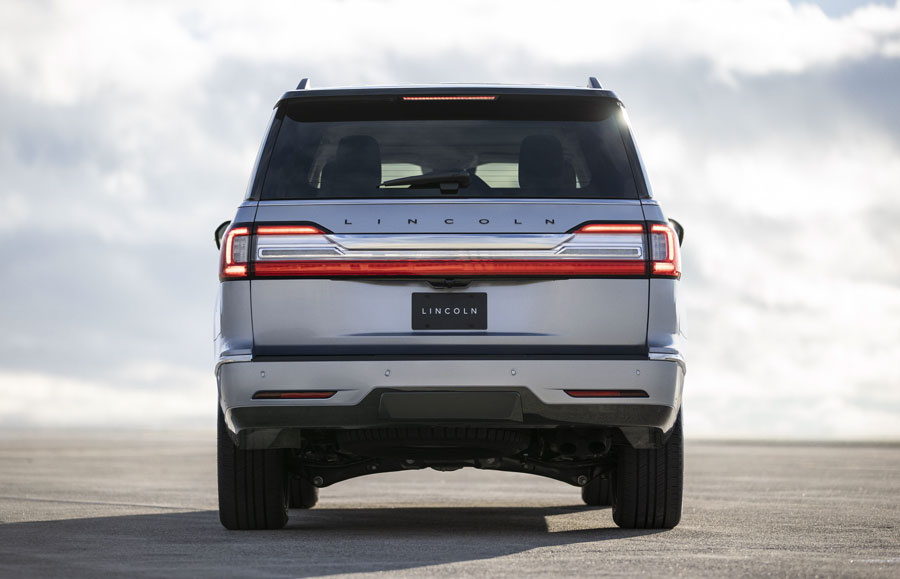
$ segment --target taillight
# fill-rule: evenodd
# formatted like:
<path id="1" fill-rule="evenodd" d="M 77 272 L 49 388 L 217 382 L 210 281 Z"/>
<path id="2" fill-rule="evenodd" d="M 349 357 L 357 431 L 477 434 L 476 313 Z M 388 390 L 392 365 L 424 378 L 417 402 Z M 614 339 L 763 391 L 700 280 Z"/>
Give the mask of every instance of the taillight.
<path id="1" fill-rule="evenodd" d="M 240 278 L 246 278 L 248 275 L 249 253 L 250 239 L 249 228 L 245 227 L 236 227 L 231 229 L 226 233 L 222 251 L 220 274 L 220 280 Z"/>
<path id="2" fill-rule="evenodd" d="M 650 240 L 651 274 L 655 276 L 681 278 L 680 250 L 677 235 L 671 226 L 663 224 L 655 224 L 651 225 Z"/>

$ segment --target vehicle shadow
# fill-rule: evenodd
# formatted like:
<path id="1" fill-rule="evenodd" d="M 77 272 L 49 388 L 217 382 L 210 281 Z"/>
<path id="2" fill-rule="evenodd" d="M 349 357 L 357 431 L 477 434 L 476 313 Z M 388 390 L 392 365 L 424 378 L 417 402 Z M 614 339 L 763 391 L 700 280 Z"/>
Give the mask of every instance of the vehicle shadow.
<path id="1" fill-rule="evenodd" d="M 119 516 L 5 524 L 0 526 L 0 576 L 67 576 L 111 574 L 170 576 L 283 576 L 304 577 L 366 572 L 393 571 L 494 558 L 538 548 L 592 542 L 591 551 L 604 550 L 603 543 L 661 532 L 625 530 L 612 527 L 607 510 L 582 507 L 402 508 L 318 508 L 307 511 L 292 511 L 288 527 L 279 531 L 232 532 L 220 527 L 217 511 L 203 511 Z"/>

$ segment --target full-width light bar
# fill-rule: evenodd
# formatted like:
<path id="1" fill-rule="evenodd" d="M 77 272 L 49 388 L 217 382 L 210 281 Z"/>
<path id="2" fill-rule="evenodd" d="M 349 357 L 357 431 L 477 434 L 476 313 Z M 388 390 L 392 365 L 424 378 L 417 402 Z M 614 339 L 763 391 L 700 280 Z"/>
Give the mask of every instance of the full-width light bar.
<path id="1" fill-rule="evenodd" d="M 398 240 L 389 235 L 333 235 L 315 224 L 260 224 L 255 227 L 238 227 L 227 233 L 223 247 L 220 279 L 249 278 L 418 277 L 644 277 L 648 275 L 678 278 L 680 274 L 677 239 L 673 230 L 664 224 L 631 223 L 586 223 L 570 234 L 511 236 L 507 247 L 502 236 L 482 237 L 469 234 L 436 236 L 422 233 L 422 248 L 407 236 Z"/>

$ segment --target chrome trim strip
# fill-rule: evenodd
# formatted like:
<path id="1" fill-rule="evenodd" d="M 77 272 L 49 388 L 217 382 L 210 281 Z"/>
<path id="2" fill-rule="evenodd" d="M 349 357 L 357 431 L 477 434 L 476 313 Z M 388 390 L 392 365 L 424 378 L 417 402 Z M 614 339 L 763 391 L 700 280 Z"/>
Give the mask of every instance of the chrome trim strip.
<path id="1" fill-rule="evenodd" d="M 260 207 L 272 206 L 323 205 L 413 205 L 417 204 L 456 205 L 474 204 L 479 205 L 616 205 L 641 206 L 641 199 L 567 199 L 535 198 L 531 199 L 461 198 L 452 199 L 442 198 L 408 198 L 387 197 L 381 198 L 324 199 L 261 200 L 257 202 Z"/>
<path id="2" fill-rule="evenodd" d="M 339 234 L 327 235 L 328 239 L 350 251 L 380 249 L 401 250 L 405 249 L 424 250 L 454 250 L 487 249 L 520 250 L 547 250 L 556 248 L 561 244 L 573 238 L 575 234 L 497 234 L 493 235 L 477 234 L 424 234 L 363 234 L 357 235 Z"/>
<path id="3" fill-rule="evenodd" d="M 257 236 L 256 259 L 262 261 L 268 260 L 341 259 L 523 259 L 614 259 L 639 260 L 644 258 L 644 236 L 640 234 L 588 234 L 569 233 L 565 234 L 370 234 L 288 235 Z"/>
<path id="4" fill-rule="evenodd" d="M 686 374 L 686 363 L 682 353 L 669 351 L 667 352 L 650 352 L 648 357 L 652 361 L 662 361 L 675 362 L 681 366 L 683 372 Z"/>
<path id="5" fill-rule="evenodd" d="M 223 365 L 232 363 L 243 362 L 248 362 L 252 361 L 252 354 L 239 354 L 235 355 L 227 355 L 217 361 L 215 365 L 214 371 L 214 375 L 218 378 L 220 369 Z"/>

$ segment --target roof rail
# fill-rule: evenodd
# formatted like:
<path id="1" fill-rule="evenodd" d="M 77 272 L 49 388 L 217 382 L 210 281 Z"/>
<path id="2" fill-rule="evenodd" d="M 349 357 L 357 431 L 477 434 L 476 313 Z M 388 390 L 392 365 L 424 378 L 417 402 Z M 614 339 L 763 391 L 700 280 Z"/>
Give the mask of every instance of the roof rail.
<path id="1" fill-rule="evenodd" d="M 310 88 L 309 79 L 310 78 L 302 78 L 298 85 L 297 86 L 296 90 L 305 90 Z"/>
<path id="2" fill-rule="evenodd" d="M 600 83 L 596 77 L 590 75 L 588 83 L 587 88 L 599 89 L 603 88 L 602 87 Z"/>

